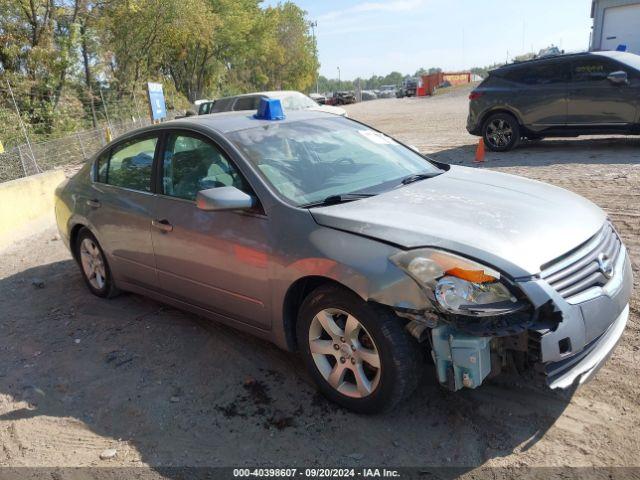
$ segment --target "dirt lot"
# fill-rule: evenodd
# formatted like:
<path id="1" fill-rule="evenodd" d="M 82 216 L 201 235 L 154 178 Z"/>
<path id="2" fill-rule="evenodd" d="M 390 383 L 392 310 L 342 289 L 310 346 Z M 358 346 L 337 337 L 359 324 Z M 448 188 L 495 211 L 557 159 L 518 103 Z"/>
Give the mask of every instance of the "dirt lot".
<path id="1" fill-rule="evenodd" d="M 488 154 L 484 167 L 549 182 L 574 191 L 596 202 L 609 213 L 633 256 L 636 282 L 629 326 L 614 355 L 593 381 L 566 398 L 510 382 L 491 382 L 476 391 L 449 393 L 437 386 L 430 371 L 414 397 L 387 416 L 364 417 L 341 411 L 318 396 L 296 357 L 262 341 L 131 294 L 107 302 L 89 295 L 73 262 L 52 228 L 0 254 L 1 325 L 0 329 L 0 466 L 152 466 L 322 465 L 462 466 L 466 471 L 481 466 L 550 466 L 639 466 L 640 414 L 638 379 L 640 375 L 640 139 L 619 137 L 606 139 L 573 139 L 525 144 L 514 152 L 498 155 Z M 428 99 L 381 100 L 349 106 L 350 114 L 416 146 L 441 161 L 471 165 L 476 139 L 465 132 L 466 89 Z M 99 454 L 109 447 L 118 451 L 113 459 L 101 460 Z"/>

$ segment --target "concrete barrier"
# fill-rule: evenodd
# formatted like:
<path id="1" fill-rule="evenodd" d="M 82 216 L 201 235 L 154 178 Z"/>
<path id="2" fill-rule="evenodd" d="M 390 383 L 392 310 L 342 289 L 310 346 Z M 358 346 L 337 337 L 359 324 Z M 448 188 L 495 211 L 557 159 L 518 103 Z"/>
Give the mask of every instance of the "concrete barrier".
<path id="1" fill-rule="evenodd" d="M 0 184 L 0 249 L 50 226 L 54 225 L 55 221 L 54 208 L 54 190 L 65 178 L 64 172 L 60 170 L 53 170 L 39 174 L 6 182 Z"/>

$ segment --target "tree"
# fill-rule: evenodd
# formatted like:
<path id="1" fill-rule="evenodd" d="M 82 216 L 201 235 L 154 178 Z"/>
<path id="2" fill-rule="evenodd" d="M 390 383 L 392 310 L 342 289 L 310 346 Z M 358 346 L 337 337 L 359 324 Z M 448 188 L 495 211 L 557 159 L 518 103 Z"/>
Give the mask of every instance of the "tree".
<path id="1" fill-rule="evenodd" d="M 114 118 L 130 119 L 143 99 L 145 82 L 158 80 L 164 84 L 168 105 L 186 104 L 200 98 L 266 89 L 290 89 L 305 90 L 315 83 L 318 61 L 305 12 L 288 0 L 273 7 L 262 7 L 262 0 L 0 0 L 0 78 L 13 84 L 18 105 L 30 131 L 39 137 L 47 137 L 86 125 L 97 126 L 108 105 Z M 0 98 L 0 118 L 12 118 L 13 105 L 9 105 L 6 98 Z"/>
<path id="2" fill-rule="evenodd" d="M 315 46 L 309 31 L 309 26 L 305 16 L 305 12 L 291 2 L 288 1 L 275 7 L 267 8 L 264 20 L 269 27 L 266 39 L 266 48 L 262 70 L 266 76 L 266 88 L 274 89 L 305 90 L 315 83 L 316 72 L 319 66 L 315 53 Z"/>

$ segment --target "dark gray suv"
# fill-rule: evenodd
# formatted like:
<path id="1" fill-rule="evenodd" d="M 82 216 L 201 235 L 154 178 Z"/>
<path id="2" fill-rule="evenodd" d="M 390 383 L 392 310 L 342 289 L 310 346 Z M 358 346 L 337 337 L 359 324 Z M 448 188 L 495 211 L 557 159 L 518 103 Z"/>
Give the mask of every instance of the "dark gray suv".
<path id="1" fill-rule="evenodd" d="M 471 134 L 483 137 L 487 148 L 494 151 L 506 151 L 516 147 L 522 138 L 533 140 L 549 137 L 568 137 L 589 134 L 640 134 L 640 56 L 623 52 L 592 52 L 548 57 L 506 65 L 490 72 L 489 76 L 471 94 L 467 129 Z"/>

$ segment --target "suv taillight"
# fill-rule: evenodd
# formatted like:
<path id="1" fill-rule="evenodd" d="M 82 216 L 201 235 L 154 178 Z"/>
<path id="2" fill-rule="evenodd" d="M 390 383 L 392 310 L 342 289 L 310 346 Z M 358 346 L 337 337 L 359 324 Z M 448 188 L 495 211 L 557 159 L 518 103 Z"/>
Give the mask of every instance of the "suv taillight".
<path id="1" fill-rule="evenodd" d="M 481 92 L 473 91 L 469 96 L 469 100 L 474 100 L 483 96 L 483 93 Z"/>

